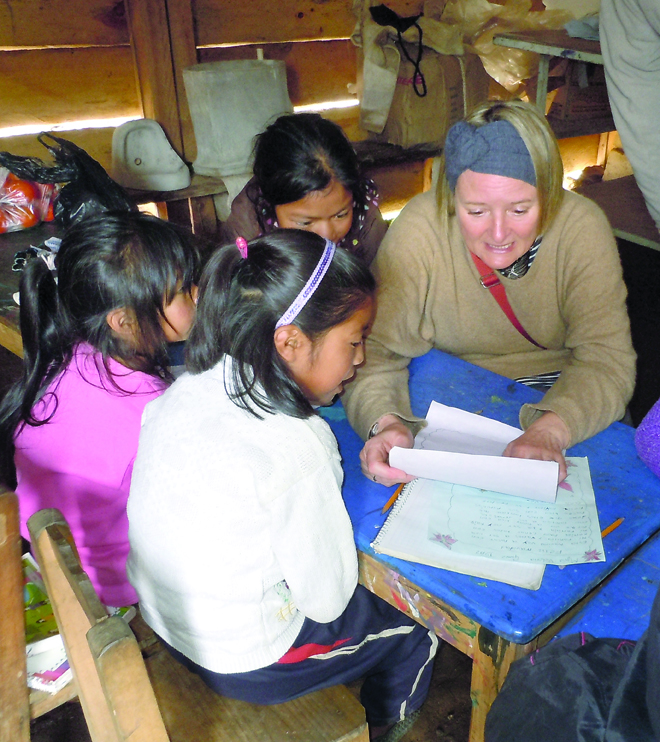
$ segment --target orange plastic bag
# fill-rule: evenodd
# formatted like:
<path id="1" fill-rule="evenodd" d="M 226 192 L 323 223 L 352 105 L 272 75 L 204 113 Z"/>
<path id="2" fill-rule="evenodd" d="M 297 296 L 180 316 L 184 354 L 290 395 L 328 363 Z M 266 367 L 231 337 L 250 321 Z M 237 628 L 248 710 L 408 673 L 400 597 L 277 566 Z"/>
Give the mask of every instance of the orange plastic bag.
<path id="1" fill-rule="evenodd" d="M 10 232 L 30 228 L 44 221 L 53 221 L 53 201 L 56 194 L 56 187 L 52 184 L 43 184 L 20 179 L 5 167 L 0 167 L 0 233 Z"/>

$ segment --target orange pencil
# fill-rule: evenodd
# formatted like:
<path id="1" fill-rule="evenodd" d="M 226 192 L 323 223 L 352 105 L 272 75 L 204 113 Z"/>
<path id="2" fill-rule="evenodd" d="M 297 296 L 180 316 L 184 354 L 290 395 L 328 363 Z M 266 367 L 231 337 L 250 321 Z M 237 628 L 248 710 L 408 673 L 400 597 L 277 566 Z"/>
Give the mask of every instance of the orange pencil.
<path id="1" fill-rule="evenodd" d="M 624 519 L 623 517 L 619 518 L 607 527 L 601 532 L 601 537 L 603 538 L 609 534 L 617 528 L 623 523 Z"/>
<path id="2" fill-rule="evenodd" d="M 404 482 L 398 486 L 393 494 L 386 503 L 381 512 L 382 515 L 391 507 L 399 496 L 404 486 Z"/>

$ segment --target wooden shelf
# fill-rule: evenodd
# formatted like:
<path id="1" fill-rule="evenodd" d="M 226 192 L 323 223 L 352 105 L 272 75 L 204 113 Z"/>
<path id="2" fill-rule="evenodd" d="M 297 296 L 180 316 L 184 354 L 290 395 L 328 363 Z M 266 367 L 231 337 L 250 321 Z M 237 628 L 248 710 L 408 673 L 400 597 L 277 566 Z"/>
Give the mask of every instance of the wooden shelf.
<path id="1" fill-rule="evenodd" d="M 367 139 L 359 142 L 354 142 L 353 146 L 356 151 L 359 162 L 363 168 L 368 168 L 394 166 L 426 161 L 427 159 L 439 156 L 443 148 L 433 144 L 422 144 L 407 148 L 394 144 Z"/>
<path id="2" fill-rule="evenodd" d="M 227 192 L 224 182 L 219 178 L 205 176 L 193 174 L 191 185 L 184 189 L 169 191 L 126 189 L 132 199 L 138 204 L 180 201 L 189 199 L 215 195 Z"/>
<path id="3" fill-rule="evenodd" d="M 625 240 L 660 251 L 660 234 L 647 208 L 642 194 L 633 175 L 616 179 L 583 186 L 579 189 L 579 193 L 592 199 L 604 210 L 608 217 L 616 236 Z"/>
<path id="4" fill-rule="evenodd" d="M 564 29 L 553 31 L 532 31 L 524 33 L 499 34 L 492 39 L 494 44 L 538 53 L 544 55 L 559 57 L 599 64 L 603 64 L 600 42 L 582 39 L 569 36 Z"/>
<path id="5" fill-rule="evenodd" d="M 559 139 L 590 135 L 613 131 L 616 129 L 612 115 L 604 117 L 577 119 L 572 118 L 560 119 L 554 117 L 548 116 L 548 121 L 555 135 Z"/>

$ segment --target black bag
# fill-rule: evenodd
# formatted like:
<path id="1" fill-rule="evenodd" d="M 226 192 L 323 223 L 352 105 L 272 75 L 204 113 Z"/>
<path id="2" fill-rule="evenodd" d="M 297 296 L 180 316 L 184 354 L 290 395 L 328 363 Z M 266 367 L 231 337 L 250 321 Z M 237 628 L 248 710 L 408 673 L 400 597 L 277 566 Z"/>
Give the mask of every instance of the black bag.
<path id="1" fill-rule="evenodd" d="M 649 629 L 637 643 L 617 639 L 595 638 L 586 633 L 573 634 L 553 641 L 533 654 L 514 662 L 500 692 L 493 704 L 486 720 L 485 742 L 657 742 L 660 738 L 660 596 L 659 592 L 654 603 Z"/>
<path id="2" fill-rule="evenodd" d="M 81 148 L 69 141 L 44 132 L 37 139 L 50 152 L 55 161 L 55 165 L 49 166 L 37 158 L 16 156 L 8 152 L 0 152 L 0 164 L 8 169 L 19 178 L 40 183 L 51 183 L 64 184 L 54 204 L 54 216 L 59 223 L 66 226 L 91 214 L 113 210 L 132 210 L 134 207 L 126 191 L 108 175 L 102 166 Z M 46 143 L 45 138 L 51 139 L 53 143 Z"/>

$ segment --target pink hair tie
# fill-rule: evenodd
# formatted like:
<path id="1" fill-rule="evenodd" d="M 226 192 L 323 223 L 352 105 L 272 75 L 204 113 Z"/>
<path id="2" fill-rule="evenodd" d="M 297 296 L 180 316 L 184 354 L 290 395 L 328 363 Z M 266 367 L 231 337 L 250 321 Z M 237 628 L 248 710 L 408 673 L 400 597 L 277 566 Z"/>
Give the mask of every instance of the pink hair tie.
<path id="1" fill-rule="evenodd" d="M 245 238 L 240 236 L 236 238 L 236 245 L 243 259 L 247 259 L 248 255 L 248 246 L 247 242 Z"/>

